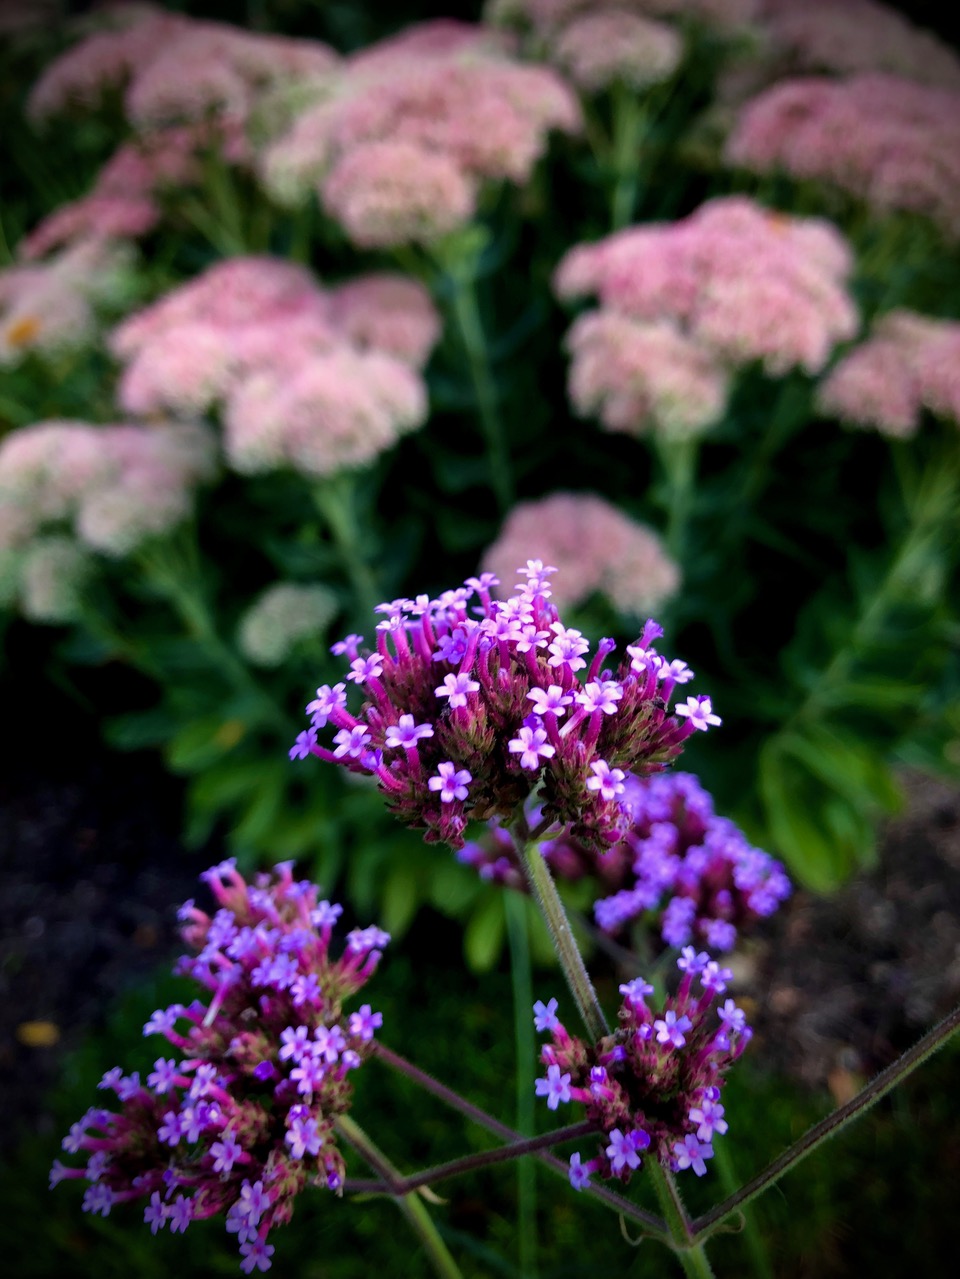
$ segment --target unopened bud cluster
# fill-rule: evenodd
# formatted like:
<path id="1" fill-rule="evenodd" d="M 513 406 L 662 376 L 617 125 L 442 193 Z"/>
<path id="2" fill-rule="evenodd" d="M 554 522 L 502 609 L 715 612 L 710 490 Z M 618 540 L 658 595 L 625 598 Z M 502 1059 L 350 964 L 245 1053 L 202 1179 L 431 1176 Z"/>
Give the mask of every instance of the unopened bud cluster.
<path id="1" fill-rule="evenodd" d="M 315 884 L 294 880 L 289 862 L 247 884 L 230 859 L 203 875 L 219 906 L 212 917 L 189 901 L 179 911 L 184 940 L 199 953 L 181 959 L 177 969 L 203 987 L 207 999 L 155 1011 L 144 1027 L 144 1035 L 164 1035 L 175 1056 L 159 1056 L 145 1081 L 116 1067 L 105 1074 L 99 1088 L 116 1093 L 121 1109 L 90 1108 L 63 1140 L 64 1150 L 87 1159 L 82 1168 L 53 1164 L 51 1185 L 69 1177 L 87 1180 L 83 1209 L 106 1216 L 115 1204 L 145 1198 L 144 1218 L 154 1234 L 165 1226 L 182 1233 L 192 1221 L 225 1214 L 227 1231 L 237 1235 L 244 1272 L 268 1269 L 274 1248 L 267 1242 L 270 1229 L 290 1221 L 296 1195 L 310 1185 L 341 1191 L 345 1165 L 336 1144 L 334 1120 L 350 1108 L 353 1072 L 369 1054 L 382 1016 L 365 1004 L 345 1017 L 342 1006 L 373 974 L 389 936 L 375 927 L 350 931 L 341 957 L 330 955 L 331 933 L 342 908 L 319 898 Z"/>
<path id="2" fill-rule="evenodd" d="M 719 723 L 708 696 L 690 697 L 671 712 L 668 706 L 675 686 L 691 676 L 684 663 L 667 661 L 652 645 L 664 632 L 652 619 L 615 668 L 604 665 L 616 647 L 613 639 L 601 639 L 593 656 L 582 632 L 565 626 L 550 599 L 550 567 L 531 559 L 514 596 L 505 601 L 490 597 L 498 579 L 488 572 L 432 600 L 425 595 L 381 605 L 375 650 L 361 649 L 362 636 L 350 636 L 332 649 L 350 660 L 344 683 L 321 687 L 307 709 L 313 726 L 299 735 L 290 756 L 304 758 L 311 754 L 376 778 L 392 812 L 408 825 L 425 829 L 427 842 L 442 840 L 459 849 L 468 818 L 513 820 L 536 789 L 544 821 L 569 827 L 571 835 L 591 848 L 604 849 L 617 841 L 630 823 L 623 806 L 626 772 L 655 773 L 677 756 L 690 733 Z M 347 680 L 364 690 L 365 699 L 357 714 L 348 710 Z M 332 748 L 318 745 L 317 733 L 329 724 L 336 728 Z"/>
<path id="3" fill-rule="evenodd" d="M 540 1053 L 547 1075 L 536 1081 L 536 1091 L 554 1111 L 563 1103 L 580 1103 L 601 1133 L 596 1155 L 585 1162 L 579 1151 L 570 1158 L 569 1177 L 575 1189 L 582 1189 L 593 1174 L 627 1183 L 647 1155 L 675 1172 L 691 1169 L 700 1177 L 713 1153 L 713 1137 L 727 1132 L 720 1096 L 723 1076 L 753 1036 L 742 1011 L 730 997 L 719 1003 L 733 974 L 706 954 L 687 946 L 677 961 L 682 975 L 676 995 L 667 997 L 659 1015 L 646 1003 L 654 988 L 640 977 L 619 987 L 623 996 L 618 1028 L 593 1046 L 570 1034 L 556 1016 L 557 1000 L 534 1004 L 535 1028 L 552 1034 Z"/>

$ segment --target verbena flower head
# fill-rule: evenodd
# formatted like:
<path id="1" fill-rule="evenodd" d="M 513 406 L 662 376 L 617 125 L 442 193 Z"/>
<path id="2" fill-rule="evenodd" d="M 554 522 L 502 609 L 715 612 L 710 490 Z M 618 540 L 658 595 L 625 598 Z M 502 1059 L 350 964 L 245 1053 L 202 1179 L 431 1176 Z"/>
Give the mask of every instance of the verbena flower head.
<path id="1" fill-rule="evenodd" d="M 691 698 L 671 713 L 664 678 L 669 663 L 653 647 L 662 630 L 652 619 L 616 666 L 606 665 L 616 646 L 603 638 L 594 654 L 581 632 L 565 626 L 549 596 L 552 568 L 530 559 L 512 598 L 498 601 L 490 596 L 498 581 L 488 573 L 436 598 L 399 599 L 380 606 L 375 647 L 363 648 L 362 637 L 352 635 L 332 649 L 347 659 L 344 679 L 333 686 L 323 685 L 306 710 L 312 721 L 291 750 L 291 756 L 315 756 L 376 779 L 390 810 L 408 825 L 426 830 L 425 839 L 461 847 L 467 820 L 499 817 L 509 823 L 534 791 L 539 795 L 545 820 L 567 826 L 590 847 L 605 848 L 619 839 L 629 821 L 623 803 L 625 771 L 657 772 L 678 755 L 689 735 L 719 722 L 707 697 Z M 348 684 L 356 688 L 357 713 L 349 709 Z M 330 745 L 321 745 L 317 736 L 324 729 L 333 737 Z"/>
<path id="2" fill-rule="evenodd" d="M 181 1233 L 194 1221 L 224 1214 L 227 1231 L 237 1236 L 244 1272 L 270 1267 L 269 1231 L 291 1219 L 297 1194 L 311 1185 L 342 1192 L 344 1163 L 336 1142 L 335 1119 L 351 1107 L 352 1074 L 370 1054 L 382 1017 L 367 1004 L 348 1014 L 343 1007 L 372 977 L 389 937 L 376 927 L 350 931 L 341 956 L 334 958 L 330 942 L 341 907 L 319 900 L 315 884 L 294 880 L 289 862 L 247 884 L 230 859 L 203 875 L 217 903 L 212 916 L 188 901 L 179 911 L 184 939 L 196 954 L 182 958 L 176 970 L 197 982 L 202 996 L 187 1006 L 177 1003 L 153 1013 L 143 1031 L 164 1041 L 151 1073 L 125 1075 L 118 1066 L 105 1074 L 99 1088 L 117 1095 L 119 1110 L 93 1107 L 71 1129 L 62 1147 L 85 1162 L 72 1168 L 55 1161 L 50 1185 L 65 1179 L 87 1180 L 83 1209 L 106 1216 L 116 1204 L 145 1200 L 144 1220 L 154 1234 L 163 1227 Z"/>
<path id="3" fill-rule="evenodd" d="M 547 1074 L 536 1082 L 537 1096 L 544 1096 L 551 1110 L 567 1104 L 580 1105 L 601 1133 L 595 1155 L 585 1162 L 579 1152 L 570 1158 L 570 1184 L 581 1190 L 593 1175 L 626 1183 L 648 1157 L 675 1171 L 693 1170 L 698 1177 L 706 1172 L 706 1161 L 714 1156 L 713 1139 L 728 1131 L 721 1099 L 722 1078 L 753 1036 L 744 1015 L 726 991 L 732 975 L 704 952 L 688 949 L 677 962 L 682 974 L 676 994 L 666 997 L 659 1012 L 647 1002 L 654 988 L 640 977 L 622 985 L 618 1029 L 592 1045 L 570 1034 L 556 1015 L 556 1000 L 534 1006 L 535 1025 L 551 1035 L 540 1054 Z"/>
<path id="4" fill-rule="evenodd" d="M 321 636 L 339 609 L 339 603 L 335 593 L 325 586 L 278 582 L 263 592 L 241 619 L 237 637 L 238 646 L 248 660 L 257 665 L 275 667 L 283 662 L 301 639 Z"/>
<path id="5" fill-rule="evenodd" d="M 717 953 L 732 950 L 741 932 L 756 920 L 773 914 L 790 894 L 791 886 L 782 864 L 751 844 L 732 822 L 715 814 L 712 799 L 692 774 L 667 772 L 644 778 L 631 773 L 624 777 L 622 803 L 631 823 L 620 841 L 601 854 L 565 832 L 541 842 L 540 851 L 558 879 L 593 881 L 602 894 L 593 905 L 597 926 L 630 945 L 629 925 L 640 919 L 662 946 L 680 948 L 695 942 Z M 491 823 L 487 831 L 458 852 L 458 859 L 474 867 L 483 879 L 525 891 L 526 881 L 514 841 L 497 823 Z M 675 663 L 672 677 L 682 684 L 689 674 L 683 663 Z"/>
<path id="6" fill-rule="evenodd" d="M 960 322 L 935 318 L 901 309 L 886 313 L 875 322 L 871 336 L 846 353 L 818 388 L 818 406 L 823 413 L 834 415 L 850 425 L 874 429 L 890 437 L 905 438 L 917 433 L 923 410 L 960 424 Z"/>
<path id="7" fill-rule="evenodd" d="M 960 235 L 960 90 L 942 88 L 883 73 L 869 73 L 838 80 L 813 76 L 784 80 L 761 92 L 743 106 L 728 137 L 724 154 L 729 164 L 759 173 L 780 171 L 800 180 L 819 180 L 862 201 L 881 214 L 897 210 L 929 217 L 953 241 Z"/>
<path id="8" fill-rule="evenodd" d="M 656 532 L 635 521 L 595 493 L 557 492 L 541 499 L 518 503 L 510 512 L 495 542 L 484 553 L 481 566 L 504 582 L 523 553 L 533 551 L 537 557 L 556 566 L 560 573 L 551 598 L 558 609 L 586 603 L 595 592 L 605 595 L 622 613 L 642 616 L 657 609 L 680 588 L 680 570 L 667 554 Z"/>

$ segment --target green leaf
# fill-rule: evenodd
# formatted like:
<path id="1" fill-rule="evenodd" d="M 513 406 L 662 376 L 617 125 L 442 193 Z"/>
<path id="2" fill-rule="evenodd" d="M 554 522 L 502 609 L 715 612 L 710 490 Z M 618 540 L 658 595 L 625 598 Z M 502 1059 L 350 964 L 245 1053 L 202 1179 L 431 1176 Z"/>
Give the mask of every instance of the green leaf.
<path id="1" fill-rule="evenodd" d="M 162 745 L 174 735 L 179 721 L 167 707 L 160 706 L 144 711 L 115 716 L 105 721 L 103 725 L 103 736 L 108 745 L 120 751 L 134 751 Z"/>
<path id="2" fill-rule="evenodd" d="M 176 773 L 186 774 L 201 771 L 217 761 L 236 747 L 246 735 L 248 730 L 247 724 L 240 718 L 225 718 L 221 713 L 195 719 L 184 725 L 170 740 L 164 753 L 167 765 Z"/>
<path id="3" fill-rule="evenodd" d="M 388 875 L 382 889 L 382 904 L 380 910 L 380 923 L 394 937 L 400 937 L 405 933 L 416 912 L 420 895 L 417 875 L 414 867 L 406 863 L 402 862 L 395 865 Z"/>
<path id="4" fill-rule="evenodd" d="M 473 914 L 467 926 L 464 937 L 464 954 L 467 965 L 473 973 L 477 974 L 490 971 L 499 958 L 504 944 L 505 923 L 501 891 L 491 890 Z"/>

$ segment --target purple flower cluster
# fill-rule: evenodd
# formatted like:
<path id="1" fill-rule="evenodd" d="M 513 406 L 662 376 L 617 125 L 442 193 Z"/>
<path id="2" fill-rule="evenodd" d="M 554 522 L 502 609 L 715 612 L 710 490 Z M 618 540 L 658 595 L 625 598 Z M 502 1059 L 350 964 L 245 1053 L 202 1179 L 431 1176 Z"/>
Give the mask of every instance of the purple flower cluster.
<path id="1" fill-rule="evenodd" d="M 614 936 L 640 916 L 659 930 L 664 944 L 678 949 L 694 941 L 716 952 L 731 951 L 743 926 L 773 913 L 792 891 L 782 864 L 751 844 L 733 822 L 715 814 L 712 799 L 691 773 L 664 773 L 645 778 L 627 774 L 621 804 L 630 826 L 617 844 L 599 854 L 567 833 L 541 843 L 540 850 L 557 878 L 576 880 L 590 876 L 610 891 L 594 903 L 597 926 Z M 516 846 L 508 831 L 493 822 L 480 840 L 467 842 L 458 854 L 459 860 L 474 867 L 484 880 L 525 891 L 526 883 Z"/>
<path id="2" fill-rule="evenodd" d="M 728 1131 L 720 1096 L 723 1076 L 753 1036 L 742 1011 L 729 996 L 719 1003 L 733 974 L 704 953 L 686 946 L 677 962 L 682 975 L 676 995 L 666 997 L 663 1010 L 657 1015 L 645 1001 L 654 988 L 640 977 L 619 987 L 622 997 L 618 1029 L 592 1046 L 569 1034 L 557 1017 L 557 1000 L 534 1004 L 535 1027 L 552 1035 L 540 1053 L 547 1074 L 536 1081 L 536 1091 L 554 1111 L 562 1103 L 579 1102 L 602 1134 L 595 1157 L 585 1162 L 579 1152 L 570 1158 L 569 1179 L 576 1190 L 584 1187 L 593 1173 L 627 1183 L 647 1153 L 675 1172 L 692 1168 L 698 1177 L 706 1173 L 706 1161 L 713 1156 L 713 1138 Z"/>
<path id="3" fill-rule="evenodd" d="M 369 1054 L 382 1018 L 366 1004 L 345 1017 L 341 1005 L 373 975 L 389 936 L 375 927 L 350 931 L 341 957 L 330 955 L 331 934 L 342 908 L 319 898 L 315 884 L 294 880 L 289 862 L 247 884 L 231 859 L 204 874 L 219 907 L 211 917 L 190 900 L 180 910 L 183 939 L 199 953 L 183 957 L 176 968 L 209 992 L 208 1000 L 156 1010 L 144 1027 L 144 1035 L 163 1035 L 175 1055 L 158 1057 L 145 1081 L 116 1067 L 105 1074 L 99 1086 L 118 1095 L 120 1111 L 92 1107 L 69 1131 L 62 1148 L 87 1160 L 83 1167 L 52 1166 L 51 1185 L 70 1178 L 87 1179 L 83 1210 L 108 1215 L 113 1205 L 136 1199 L 149 1200 L 143 1216 L 153 1233 L 165 1226 L 182 1233 L 192 1221 L 224 1213 L 227 1231 L 237 1235 L 244 1272 L 270 1268 L 269 1230 L 290 1220 L 295 1196 L 308 1185 L 322 1184 L 339 1193 L 345 1168 L 335 1140 L 334 1119 L 350 1107 L 352 1073 Z"/>
<path id="4" fill-rule="evenodd" d="M 690 697 L 671 712 L 668 705 L 683 664 L 666 660 L 651 645 L 664 632 L 652 619 L 615 669 L 603 665 L 616 647 L 612 639 L 601 639 L 593 656 L 581 631 L 565 626 L 550 599 L 550 567 L 530 559 L 514 597 L 504 601 L 490 597 L 498 579 L 488 572 L 432 600 L 425 595 L 381 605 L 375 650 L 361 650 L 362 637 L 353 635 L 332 648 L 351 663 L 344 682 L 322 686 L 307 708 L 313 725 L 298 736 L 290 757 L 314 755 L 376 778 L 392 812 L 408 825 L 426 829 L 425 839 L 462 847 L 467 818 L 512 820 L 536 789 L 544 820 L 561 824 L 588 847 L 602 849 L 617 841 L 630 823 L 623 806 L 627 771 L 655 773 L 678 755 L 687 736 L 719 723 L 708 696 Z M 366 697 L 357 715 L 347 709 L 347 681 L 362 689 Z M 317 732 L 329 724 L 336 728 L 332 749 L 318 744 Z"/>
<path id="5" fill-rule="evenodd" d="M 790 894 L 791 884 L 781 864 L 763 851 L 752 846 L 734 823 L 715 814 L 711 798 L 692 774 L 678 773 L 643 780 L 631 778 L 624 798 L 632 823 L 622 842 L 629 857 L 629 876 L 634 882 L 594 904 L 596 924 L 613 935 L 646 911 L 656 911 L 663 942 L 678 949 L 692 942 L 706 944 L 712 951 L 731 951 L 741 926 L 773 913 Z"/>

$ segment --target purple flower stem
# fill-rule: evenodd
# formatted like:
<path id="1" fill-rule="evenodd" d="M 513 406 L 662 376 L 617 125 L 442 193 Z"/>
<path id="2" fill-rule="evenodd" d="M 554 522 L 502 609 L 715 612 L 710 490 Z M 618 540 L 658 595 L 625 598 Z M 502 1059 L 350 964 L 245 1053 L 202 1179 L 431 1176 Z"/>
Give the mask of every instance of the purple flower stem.
<path id="1" fill-rule="evenodd" d="M 728 1218 L 766 1190 L 824 1142 L 861 1115 L 905 1079 L 960 1029 L 960 1005 L 914 1045 L 878 1075 L 854 1098 L 814 1125 L 765 1169 L 734 1194 L 692 1222 L 693 1238 L 698 1241 L 706 1239 Z"/>
<path id="2" fill-rule="evenodd" d="M 595 1042 L 610 1034 L 609 1027 L 572 932 L 565 908 L 557 890 L 549 866 L 540 852 L 539 845 L 529 838 L 525 820 L 522 816 L 511 831 L 525 868 L 530 889 L 540 909 L 569 987 L 590 1037 Z"/>
<path id="3" fill-rule="evenodd" d="M 508 1142 L 516 1142 L 522 1139 L 519 1134 L 377 1040 L 374 1046 L 374 1055 L 410 1079 L 419 1086 L 492 1133 Z M 625 1217 L 642 1225 L 650 1236 L 666 1240 L 666 1229 L 663 1220 L 639 1208 L 622 1196 L 602 1186 L 589 1183 L 582 1192 L 590 1194 Z M 564 1180 L 568 1180 L 569 1164 L 545 1151 L 534 1152 L 536 1157 Z M 350 1189 L 361 1189 L 356 1183 L 350 1182 Z"/>

